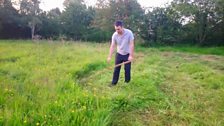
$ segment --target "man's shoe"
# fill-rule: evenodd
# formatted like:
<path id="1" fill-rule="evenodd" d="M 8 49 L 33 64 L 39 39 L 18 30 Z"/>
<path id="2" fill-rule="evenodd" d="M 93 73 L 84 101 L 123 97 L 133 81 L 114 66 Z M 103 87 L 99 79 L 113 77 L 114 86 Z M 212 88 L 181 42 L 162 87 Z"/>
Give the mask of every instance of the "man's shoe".
<path id="1" fill-rule="evenodd" d="M 117 85 L 115 84 L 110 84 L 109 87 L 113 87 Z"/>
<path id="2" fill-rule="evenodd" d="M 124 83 L 128 84 L 130 81 L 125 81 Z"/>

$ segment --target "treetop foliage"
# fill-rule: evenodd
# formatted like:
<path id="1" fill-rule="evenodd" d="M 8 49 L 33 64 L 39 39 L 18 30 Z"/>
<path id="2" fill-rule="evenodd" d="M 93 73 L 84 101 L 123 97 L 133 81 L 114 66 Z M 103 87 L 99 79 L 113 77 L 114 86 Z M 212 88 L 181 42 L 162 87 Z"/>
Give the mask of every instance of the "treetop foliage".
<path id="1" fill-rule="evenodd" d="M 54 8 L 47 12 L 39 8 L 40 0 L 20 0 L 19 9 L 14 7 L 11 0 L 2 0 L 0 3 L 0 39 L 25 39 L 34 38 L 35 35 L 39 35 L 44 39 L 57 39 L 78 40 L 102 42 L 105 41 L 110 41 L 112 33 L 114 32 L 113 22 L 116 20 L 123 20 L 125 23 L 125 27 L 131 29 L 134 33 L 137 39 L 141 40 L 145 45 L 156 44 L 163 44 L 167 45 L 180 44 L 217 45 L 224 45 L 224 0 L 173 0 L 170 4 L 165 7 L 157 7 L 149 9 L 141 7 L 137 0 L 97 0 L 96 6 L 87 6 L 84 0 L 65 0 L 63 4 L 65 8 L 63 11 L 58 8 Z"/>

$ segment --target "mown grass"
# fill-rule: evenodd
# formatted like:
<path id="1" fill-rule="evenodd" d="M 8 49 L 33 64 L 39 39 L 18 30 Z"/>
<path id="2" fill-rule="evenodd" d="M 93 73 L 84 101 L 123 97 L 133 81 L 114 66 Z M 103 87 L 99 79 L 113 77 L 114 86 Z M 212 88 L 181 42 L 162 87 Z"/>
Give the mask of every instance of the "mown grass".
<path id="1" fill-rule="evenodd" d="M 118 85 L 114 87 L 109 87 L 113 71 L 111 67 L 113 63 L 107 64 L 105 60 L 108 54 L 109 44 L 98 44 L 75 42 L 51 42 L 43 41 L 39 42 L 21 41 L 0 41 L 0 125 L 80 125 L 97 126 L 110 125 L 114 126 L 169 125 L 224 125 L 224 73 L 224 56 L 211 55 L 215 53 L 208 53 L 209 55 L 204 55 L 209 49 L 203 48 L 203 55 L 195 50 L 201 50 L 195 48 L 193 53 L 183 53 L 164 48 L 161 52 L 161 48 L 144 48 L 138 47 L 134 62 L 132 64 L 132 81 L 128 84 L 124 83 L 124 70 L 122 69 Z M 221 47 L 214 51 L 223 53 Z"/>

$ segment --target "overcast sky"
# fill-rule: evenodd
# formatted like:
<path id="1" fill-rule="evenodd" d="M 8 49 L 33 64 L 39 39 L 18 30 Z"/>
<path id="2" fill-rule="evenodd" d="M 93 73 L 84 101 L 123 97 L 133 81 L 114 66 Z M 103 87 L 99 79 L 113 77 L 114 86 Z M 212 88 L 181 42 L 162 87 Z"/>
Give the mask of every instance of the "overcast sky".
<path id="1" fill-rule="evenodd" d="M 60 9 L 60 11 L 63 7 L 63 1 L 65 0 L 41 0 L 40 8 L 47 11 L 53 8 L 59 7 Z M 138 1 L 142 7 L 158 7 L 163 5 L 172 1 L 173 0 L 138 0 Z M 86 4 L 93 5 L 94 5 L 96 1 L 97 0 L 84 0 L 88 3 Z"/>

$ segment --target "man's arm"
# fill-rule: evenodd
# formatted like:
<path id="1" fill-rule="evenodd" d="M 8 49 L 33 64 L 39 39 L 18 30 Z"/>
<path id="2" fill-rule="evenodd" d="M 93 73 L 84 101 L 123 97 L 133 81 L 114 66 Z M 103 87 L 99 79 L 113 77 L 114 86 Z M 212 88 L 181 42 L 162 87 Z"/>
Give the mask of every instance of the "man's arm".
<path id="1" fill-rule="evenodd" d="M 128 60 L 131 61 L 134 59 L 134 40 L 132 40 L 129 45 L 130 47 L 129 46 L 130 50 L 130 54 Z"/>
<path id="2" fill-rule="evenodd" d="M 115 48 L 116 45 L 113 41 L 110 46 L 109 54 L 107 60 L 109 63 L 110 61 Z"/>

